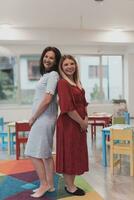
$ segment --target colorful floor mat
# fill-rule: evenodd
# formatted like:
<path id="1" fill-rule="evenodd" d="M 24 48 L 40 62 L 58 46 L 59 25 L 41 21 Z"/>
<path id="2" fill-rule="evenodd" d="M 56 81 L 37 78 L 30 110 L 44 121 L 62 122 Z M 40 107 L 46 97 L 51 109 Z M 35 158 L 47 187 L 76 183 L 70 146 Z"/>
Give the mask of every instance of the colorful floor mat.
<path id="1" fill-rule="evenodd" d="M 5 161 L 0 161 L 0 200 L 30 200 L 35 199 L 29 196 L 32 192 L 32 190 L 38 187 L 39 183 L 37 175 L 34 169 L 30 160 L 26 159 L 27 160 L 23 160 L 15 161 L 17 160 Z M 53 192 L 47 192 L 42 198 L 38 198 L 38 199 L 47 200 L 59 200 L 57 199 L 64 200 L 83 200 L 103 200 L 97 192 L 95 192 L 93 188 L 81 177 L 80 176 L 76 177 L 76 185 L 82 188 L 86 191 L 86 195 L 82 197 L 72 196 L 66 193 L 64 189 L 64 181 L 62 176 L 58 174 L 55 173 L 54 180 L 54 182 L 56 190 Z"/>

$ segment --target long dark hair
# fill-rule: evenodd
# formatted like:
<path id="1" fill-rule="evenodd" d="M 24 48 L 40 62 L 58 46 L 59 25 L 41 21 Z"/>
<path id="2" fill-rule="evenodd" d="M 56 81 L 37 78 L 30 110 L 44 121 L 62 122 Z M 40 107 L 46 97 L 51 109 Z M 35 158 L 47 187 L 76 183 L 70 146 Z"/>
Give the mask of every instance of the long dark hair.
<path id="1" fill-rule="evenodd" d="M 57 71 L 58 73 L 58 66 L 60 61 L 61 55 L 61 54 L 60 50 L 55 47 L 48 46 L 50 47 L 46 47 L 43 51 L 41 55 L 39 64 L 40 68 L 40 74 L 42 75 L 49 72 L 53 71 Z M 46 71 L 46 70 L 43 63 L 43 59 L 45 55 L 48 51 L 53 51 L 55 55 L 55 62 L 53 66 L 54 67 L 51 67 L 49 71 Z"/>

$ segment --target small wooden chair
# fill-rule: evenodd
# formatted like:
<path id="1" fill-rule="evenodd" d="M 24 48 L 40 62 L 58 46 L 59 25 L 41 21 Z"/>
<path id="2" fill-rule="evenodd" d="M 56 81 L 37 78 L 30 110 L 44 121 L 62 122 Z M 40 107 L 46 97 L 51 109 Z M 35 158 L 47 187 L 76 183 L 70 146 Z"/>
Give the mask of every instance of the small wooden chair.
<path id="1" fill-rule="evenodd" d="M 112 124 L 130 124 L 130 113 L 126 112 L 125 113 L 124 111 L 123 116 L 119 116 L 115 117 L 112 118 Z"/>
<path id="2" fill-rule="evenodd" d="M 114 167 L 118 165 L 119 163 L 121 167 L 121 155 L 129 155 L 130 157 L 130 176 L 134 176 L 134 143 L 133 130 L 129 129 L 110 129 L 111 134 L 110 135 L 110 169 L 112 174 L 114 174 Z M 115 158 L 115 155 L 119 155 L 119 158 Z M 120 142 L 117 142 L 118 141 Z"/>
<path id="3" fill-rule="evenodd" d="M 112 120 L 112 124 L 125 124 L 125 118 L 121 116 L 122 117 L 113 117 Z"/>
<path id="4" fill-rule="evenodd" d="M 16 160 L 19 160 L 20 154 L 20 145 L 26 143 L 28 138 L 27 134 L 25 134 L 25 132 L 29 132 L 30 131 L 30 127 L 28 122 L 16 122 L 15 126 L 16 134 Z"/>
<path id="5" fill-rule="evenodd" d="M 130 113 L 126 112 L 125 113 L 124 111 L 123 116 L 119 116 L 115 117 L 112 118 L 112 124 L 130 124 Z M 108 136 L 108 141 L 110 141 L 110 136 Z"/>

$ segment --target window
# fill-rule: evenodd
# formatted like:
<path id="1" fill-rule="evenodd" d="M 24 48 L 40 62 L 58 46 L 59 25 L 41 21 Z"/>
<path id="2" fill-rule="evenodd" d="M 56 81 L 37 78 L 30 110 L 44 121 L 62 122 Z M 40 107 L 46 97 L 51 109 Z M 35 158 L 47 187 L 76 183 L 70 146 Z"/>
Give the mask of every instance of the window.
<path id="1" fill-rule="evenodd" d="M 89 65 L 88 71 L 89 77 L 89 78 L 93 78 L 91 79 L 95 78 L 99 78 L 100 74 L 99 73 L 99 66 L 97 65 Z M 107 70 L 108 66 L 104 65 L 102 67 L 102 76 L 105 77 L 107 76 Z"/>
<path id="2" fill-rule="evenodd" d="M 88 102 L 105 102 L 110 101 L 113 99 L 118 99 L 123 98 L 123 57 L 120 55 L 106 55 L 84 56 L 80 55 L 75 57 L 78 62 L 80 67 L 79 72 L 80 70 L 80 76 L 82 84 L 85 90 L 86 96 Z M 32 104 L 36 85 L 40 77 L 39 67 L 39 63 L 40 55 L 23 55 L 18 58 L 19 63 L 15 61 L 18 59 L 14 56 L 0 56 L 0 103 L 11 103 Z"/>
<path id="3" fill-rule="evenodd" d="M 123 69 L 122 56 L 107 56 L 104 55 L 100 56 L 79 56 L 78 59 L 80 67 L 80 76 L 82 84 L 85 89 L 87 100 L 90 102 L 104 102 L 109 101 L 113 99 L 118 99 L 123 98 L 123 77 L 122 79 L 123 73 Z M 116 72 L 116 77 L 115 75 Z"/>
<path id="4" fill-rule="evenodd" d="M 40 76 L 39 67 L 39 61 L 37 60 L 28 60 L 28 79 L 31 80 L 39 80 Z"/>
<path id="5" fill-rule="evenodd" d="M 15 103 L 24 104 L 30 104 L 34 101 L 33 100 L 36 84 L 40 77 L 39 64 L 40 55 L 25 55 L 24 56 L 20 56 L 18 66 L 16 62 L 17 58 L 12 56 L 9 57 L 5 56 L 1 56 L 0 59 L 0 103 L 10 103 L 17 104 Z"/>
<path id="6" fill-rule="evenodd" d="M 119 99 L 123 98 L 123 61 L 122 63 L 123 59 L 122 56 L 102 56 L 102 65 L 107 65 L 107 76 L 102 80 L 103 82 L 103 90 L 105 94 L 105 100 Z"/>
<path id="7" fill-rule="evenodd" d="M 98 66 L 96 65 L 89 65 L 88 71 L 89 75 L 89 78 L 97 78 L 99 76 L 98 71 Z"/>
<path id="8" fill-rule="evenodd" d="M 16 100 L 16 94 L 17 94 L 16 92 L 17 90 L 16 77 L 14 73 L 16 70 L 16 57 L 10 56 L 11 57 L 4 56 L 0 56 L 0 97 L 1 103 L 4 103 L 8 101 L 8 103 L 15 102 Z"/>
<path id="9" fill-rule="evenodd" d="M 23 104 L 31 104 L 33 101 L 33 99 L 35 91 L 36 84 L 40 77 L 39 65 L 39 61 L 40 57 L 39 55 L 25 55 L 20 57 L 20 93 L 19 91 L 20 99 L 20 103 Z"/>

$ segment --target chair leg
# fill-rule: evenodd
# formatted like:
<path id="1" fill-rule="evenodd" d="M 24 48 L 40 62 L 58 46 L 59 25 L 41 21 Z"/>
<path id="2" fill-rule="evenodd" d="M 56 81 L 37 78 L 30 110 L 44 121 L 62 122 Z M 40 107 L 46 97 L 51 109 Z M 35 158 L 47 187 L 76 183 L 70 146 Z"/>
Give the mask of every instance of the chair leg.
<path id="1" fill-rule="evenodd" d="M 114 156 L 112 150 L 110 148 L 110 169 L 112 176 L 114 173 Z"/>
<path id="2" fill-rule="evenodd" d="M 134 158 L 133 155 L 134 157 L 133 153 L 133 151 L 130 155 L 130 176 L 134 176 Z"/>
<path id="3" fill-rule="evenodd" d="M 19 160 L 20 154 L 20 143 L 18 144 L 16 144 L 16 160 Z"/>
<path id="4" fill-rule="evenodd" d="M 11 132 L 10 135 L 10 151 L 12 155 L 13 149 L 13 138 Z"/>
<path id="5" fill-rule="evenodd" d="M 91 138 L 93 142 L 93 125 L 91 123 Z"/>
<path id="6" fill-rule="evenodd" d="M 110 136 L 108 134 L 107 139 L 108 143 L 110 140 Z"/>
<path id="7" fill-rule="evenodd" d="M 4 137 L 2 136 L 1 140 L 2 138 L 2 150 L 4 150 Z"/>
<path id="8" fill-rule="evenodd" d="M 7 142 L 5 140 L 5 136 L 2 136 L 2 150 L 5 150 L 7 145 Z"/>
<path id="9" fill-rule="evenodd" d="M 94 136 L 96 139 L 96 126 L 94 124 Z"/>

